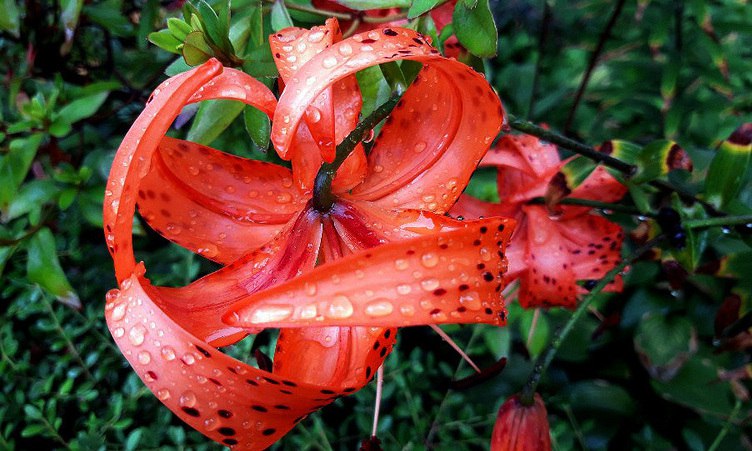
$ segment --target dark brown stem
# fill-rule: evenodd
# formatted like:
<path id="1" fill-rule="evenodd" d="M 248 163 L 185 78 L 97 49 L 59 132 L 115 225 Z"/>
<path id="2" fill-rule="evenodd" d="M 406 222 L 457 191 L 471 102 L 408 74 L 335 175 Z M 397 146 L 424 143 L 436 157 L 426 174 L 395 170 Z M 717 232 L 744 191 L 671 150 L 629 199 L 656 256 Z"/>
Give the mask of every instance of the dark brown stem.
<path id="1" fill-rule="evenodd" d="M 587 69 L 576 93 L 574 102 L 571 109 L 564 128 L 565 134 L 570 134 L 572 124 L 577 110 L 595 67 L 606 43 L 610 36 L 613 28 L 621 13 L 626 0 L 618 0 L 618 1 L 607 24 L 601 33 L 597 45 L 590 58 Z"/>

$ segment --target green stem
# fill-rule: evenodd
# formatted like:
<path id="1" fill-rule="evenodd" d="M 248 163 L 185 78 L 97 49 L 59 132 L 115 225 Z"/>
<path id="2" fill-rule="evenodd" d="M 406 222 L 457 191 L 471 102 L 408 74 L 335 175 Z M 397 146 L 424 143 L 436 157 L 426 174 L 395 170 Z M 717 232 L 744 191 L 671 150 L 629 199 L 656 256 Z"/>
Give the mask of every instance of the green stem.
<path id="1" fill-rule="evenodd" d="M 738 398 L 726 422 L 716 437 L 711 445 L 708 449 L 708 451 L 716 451 L 721 444 L 723 440 L 728 433 L 735 418 L 742 406 L 742 401 Z"/>
<path id="2" fill-rule="evenodd" d="M 371 130 L 390 114 L 396 106 L 402 95 L 398 93 L 391 96 L 385 103 L 381 105 L 368 116 L 360 122 L 336 148 L 336 155 L 334 160 L 330 163 L 323 163 L 315 179 L 314 184 L 313 205 L 316 210 L 323 213 L 329 211 L 335 200 L 335 197 L 331 190 L 332 182 L 337 171 L 356 146 L 363 141 Z"/>
<path id="3" fill-rule="evenodd" d="M 623 205 L 598 201 L 589 199 L 577 198 L 565 198 L 560 201 L 559 204 L 568 205 L 574 205 L 583 206 L 623 213 L 642 216 L 651 216 L 651 214 L 646 214 L 641 212 L 636 208 Z M 545 199 L 542 197 L 536 197 L 527 202 L 530 204 L 541 204 L 545 203 Z"/>
<path id="4" fill-rule="evenodd" d="M 747 225 L 752 224 L 752 215 L 742 215 L 738 216 L 731 216 L 708 218 L 690 220 L 684 221 L 683 226 L 688 229 L 714 227 L 719 226 Z"/>
<path id="5" fill-rule="evenodd" d="M 622 260 L 621 263 L 608 272 L 582 300 L 566 324 L 558 330 L 547 348 L 536 360 L 534 367 L 522 392 L 519 400 L 526 405 L 532 405 L 534 401 L 534 395 L 543 375 L 553 360 L 561 345 L 573 329 L 575 325 L 588 309 L 590 305 L 601 291 L 620 273 L 637 258 L 645 252 L 652 248 L 664 239 L 664 235 L 659 235 L 634 251 L 630 256 Z"/>
<path id="6" fill-rule="evenodd" d="M 68 350 L 81 367 L 87 377 L 91 380 L 95 380 L 85 363 L 81 357 L 75 346 L 62 327 L 61 323 L 59 321 L 51 304 L 44 293 L 41 293 L 41 297 L 49 313 L 57 331 L 66 343 Z"/>
<path id="7" fill-rule="evenodd" d="M 598 151 L 592 147 L 545 129 L 530 122 L 520 119 L 508 113 L 508 125 L 514 129 L 527 134 L 535 136 L 603 164 L 608 167 L 615 169 L 625 174 L 626 178 L 632 176 L 637 170 L 636 166 L 623 161 Z"/>
<path id="8" fill-rule="evenodd" d="M 328 17 L 332 17 L 345 20 L 349 20 L 353 19 L 353 15 L 348 13 L 338 12 L 323 10 L 292 3 L 287 3 L 283 1 L 285 3 L 285 7 L 288 9 L 304 12 L 321 16 Z M 264 0 L 266 3 L 273 4 L 279 0 Z"/>

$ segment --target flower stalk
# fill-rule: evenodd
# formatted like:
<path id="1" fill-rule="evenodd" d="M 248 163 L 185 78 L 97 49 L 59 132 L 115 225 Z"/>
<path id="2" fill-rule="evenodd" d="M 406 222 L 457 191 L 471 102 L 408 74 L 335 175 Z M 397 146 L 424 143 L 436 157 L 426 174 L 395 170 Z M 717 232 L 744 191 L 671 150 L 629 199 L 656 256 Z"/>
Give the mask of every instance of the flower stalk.
<path id="1" fill-rule="evenodd" d="M 388 100 L 378 107 L 358 124 L 336 148 L 336 157 L 331 163 L 324 163 L 319 170 L 314 182 L 313 207 L 318 211 L 324 213 L 330 210 L 336 198 L 332 192 L 332 183 L 337 171 L 358 144 L 362 142 L 374 128 L 392 112 L 401 98 L 401 94 L 395 93 Z"/>
<path id="2" fill-rule="evenodd" d="M 664 240 L 665 236 L 659 235 L 634 251 L 629 257 L 623 259 L 621 263 L 608 272 L 582 300 L 565 325 L 557 331 L 553 339 L 546 349 L 537 359 L 526 384 L 523 388 L 520 398 L 521 403 L 529 406 L 534 404 L 534 395 L 542 377 L 550 365 L 563 342 L 600 292 L 624 269 L 641 255 Z"/>

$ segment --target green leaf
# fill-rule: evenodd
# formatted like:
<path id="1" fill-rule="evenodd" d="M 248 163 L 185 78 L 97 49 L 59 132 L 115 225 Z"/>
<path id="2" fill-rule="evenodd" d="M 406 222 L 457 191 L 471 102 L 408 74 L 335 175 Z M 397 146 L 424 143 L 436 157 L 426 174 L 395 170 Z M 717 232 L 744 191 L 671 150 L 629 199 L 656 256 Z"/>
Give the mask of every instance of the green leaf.
<path id="1" fill-rule="evenodd" d="M 53 200 L 59 191 L 55 184 L 50 180 L 35 180 L 26 183 L 20 188 L 16 196 L 14 196 L 3 213 L 3 220 L 8 221 L 34 211 L 39 211 L 43 205 Z"/>
<path id="2" fill-rule="evenodd" d="M 167 18 L 167 24 L 168 30 L 174 38 L 181 42 L 184 41 L 188 34 L 190 34 L 193 30 L 189 24 L 183 20 L 178 18 Z"/>
<path id="3" fill-rule="evenodd" d="M 61 137 L 68 133 L 71 124 L 91 116 L 98 110 L 108 97 L 109 92 L 105 91 L 79 98 L 71 102 L 53 114 L 53 122 L 50 127 L 50 133 L 57 137 Z"/>
<path id="4" fill-rule="evenodd" d="M 59 0 L 60 6 L 60 16 L 64 29 L 66 37 L 66 40 L 71 40 L 76 29 L 83 4 L 83 0 Z"/>
<path id="5" fill-rule="evenodd" d="M 627 417 L 634 414 L 636 406 L 632 396 L 623 387 L 600 380 L 586 380 L 588 381 L 577 382 L 569 386 L 564 392 L 564 396 L 568 398 L 568 402 L 572 407 L 572 409 L 578 412 L 597 412 L 600 414 L 609 414 Z"/>
<path id="6" fill-rule="evenodd" d="M 137 47 L 142 50 L 146 49 L 148 41 L 148 35 L 153 31 L 155 19 L 159 8 L 159 0 L 147 0 L 141 9 L 141 14 L 137 30 L 136 41 Z"/>
<path id="7" fill-rule="evenodd" d="M 687 270 L 691 272 L 697 268 L 701 260 L 702 255 L 708 246 L 708 237 L 709 231 L 706 229 L 685 229 L 686 239 L 686 245 L 681 249 L 672 248 L 671 253 L 682 266 Z M 698 202 L 689 207 L 684 205 L 677 195 L 674 195 L 672 201 L 673 207 L 679 214 L 682 222 L 692 219 L 707 219 L 707 214 L 704 208 Z"/>
<path id="8" fill-rule="evenodd" d="M 425 13 L 431 10 L 437 6 L 442 0 L 413 0 L 412 4 L 408 11 L 408 19 L 412 19 Z"/>
<path id="9" fill-rule="evenodd" d="M 28 258 L 27 263 L 27 276 L 30 281 L 39 285 L 45 290 L 56 297 L 61 303 L 76 308 L 80 308 L 80 300 L 68 281 L 66 276 L 61 267 L 58 259 L 55 239 L 51 231 L 47 228 L 42 228 L 29 239 L 27 245 Z"/>
<path id="10" fill-rule="evenodd" d="M 396 62 L 381 63 L 379 66 L 384 77 L 393 92 L 404 92 L 407 88 L 407 83 L 404 75 L 398 63 Z"/>
<path id="11" fill-rule="evenodd" d="M 244 123 L 246 130 L 252 141 L 261 151 L 266 151 L 268 147 L 270 138 L 271 124 L 269 117 L 263 112 L 253 106 L 247 105 L 244 109 Z"/>
<path id="12" fill-rule="evenodd" d="M 18 7 L 15 0 L 0 0 L 0 10 L 4 12 L 0 16 L 0 30 L 6 31 L 18 38 L 20 24 Z"/>
<path id="13" fill-rule="evenodd" d="M 699 412 L 723 416 L 728 416 L 733 407 L 731 400 L 733 396 L 729 382 L 719 380 L 718 375 L 719 368 L 709 359 L 692 358 L 688 361 L 671 381 L 663 382 L 656 380 L 652 381 L 653 388 L 668 400 L 691 408 Z"/>
<path id="14" fill-rule="evenodd" d="M 158 47 L 171 53 L 180 54 L 180 48 L 183 44 L 183 39 L 178 39 L 170 30 L 164 29 L 157 32 L 150 33 L 148 36 L 149 41 Z"/>
<path id="15" fill-rule="evenodd" d="M 337 3 L 352 9 L 362 11 L 362 10 L 396 8 L 408 8 L 411 4 L 412 0 L 337 0 Z"/>
<path id="16" fill-rule="evenodd" d="M 287 9 L 283 1 L 277 0 L 273 5 L 271 11 L 270 22 L 273 30 L 276 32 L 289 27 L 293 27 L 294 25 Z"/>
<path id="17" fill-rule="evenodd" d="M 233 121 L 243 110 L 245 105 L 243 103 L 229 100 L 215 100 L 202 102 L 197 113 L 187 137 L 188 140 L 201 144 L 208 145 L 224 132 Z"/>
<path id="18" fill-rule="evenodd" d="M 488 0 L 479 0 L 473 9 L 462 2 L 457 3 L 453 15 L 453 26 L 455 34 L 462 45 L 471 53 L 480 57 L 491 57 L 497 54 L 497 42 L 498 36 L 496 26 L 490 9 Z"/>
<path id="19" fill-rule="evenodd" d="M 520 314 L 520 331 L 529 353 L 534 358 L 540 354 L 545 348 L 549 341 L 550 335 L 550 329 L 548 319 L 545 313 L 539 309 L 523 310 Z"/>
<path id="20" fill-rule="evenodd" d="M 705 181 L 704 196 L 707 201 L 717 207 L 722 209 L 738 196 L 741 190 L 749 181 L 752 174 L 752 142 L 745 142 L 741 136 L 737 138 L 731 138 L 722 142 L 710 164 Z"/>
<path id="21" fill-rule="evenodd" d="M 370 115 L 378 105 L 383 104 L 389 97 L 391 91 L 386 81 L 380 68 L 376 66 L 372 66 L 364 69 L 356 73 L 357 81 L 363 97 L 363 103 L 361 113 L 364 117 Z"/>
<path id="22" fill-rule="evenodd" d="M 634 344 L 641 361 L 652 377 L 662 381 L 669 381 L 674 377 L 682 366 L 695 352 L 697 345 L 696 333 L 690 320 L 684 317 L 668 317 L 657 314 L 649 314 L 642 318 L 635 333 Z"/>
<path id="23" fill-rule="evenodd" d="M 18 138 L 11 141 L 9 147 L 9 152 L 4 155 L 0 155 L 0 186 L 0 211 L 5 211 L 15 196 L 21 184 L 26 177 L 39 147 L 42 141 L 43 135 L 38 133 L 22 138 Z"/>
<path id="24" fill-rule="evenodd" d="M 32 424 L 25 427 L 21 432 L 21 437 L 32 437 L 38 435 L 42 435 L 42 433 L 46 431 L 46 425 L 38 423 L 36 424 Z"/>
<path id="25" fill-rule="evenodd" d="M 182 53 L 183 57 L 188 65 L 195 66 L 205 62 L 215 55 L 214 53 L 206 41 L 204 33 L 200 31 L 194 31 L 187 36 L 184 42 Z"/>
<path id="26" fill-rule="evenodd" d="M 671 169 L 670 163 L 676 152 L 684 152 L 675 142 L 667 140 L 658 140 L 652 142 L 641 149 L 637 158 L 637 165 L 638 169 L 631 181 L 638 184 L 647 182 L 666 176 Z"/>

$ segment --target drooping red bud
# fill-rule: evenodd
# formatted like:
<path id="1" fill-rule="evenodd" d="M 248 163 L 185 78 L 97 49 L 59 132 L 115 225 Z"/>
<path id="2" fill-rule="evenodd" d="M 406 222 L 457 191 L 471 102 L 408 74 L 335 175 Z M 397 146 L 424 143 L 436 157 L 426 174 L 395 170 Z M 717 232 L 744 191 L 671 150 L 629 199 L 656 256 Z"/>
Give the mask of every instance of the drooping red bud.
<path id="1" fill-rule="evenodd" d="M 501 407 L 498 413 L 491 439 L 491 451 L 547 451 L 551 449 L 550 431 L 545 404 L 540 396 L 536 393 L 534 397 L 534 403 L 528 407 L 520 401 L 520 395 L 515 395 L 508 399 Z"/>

